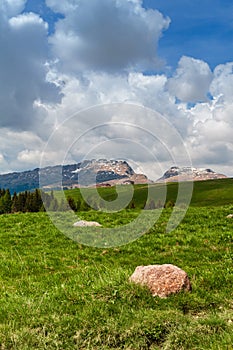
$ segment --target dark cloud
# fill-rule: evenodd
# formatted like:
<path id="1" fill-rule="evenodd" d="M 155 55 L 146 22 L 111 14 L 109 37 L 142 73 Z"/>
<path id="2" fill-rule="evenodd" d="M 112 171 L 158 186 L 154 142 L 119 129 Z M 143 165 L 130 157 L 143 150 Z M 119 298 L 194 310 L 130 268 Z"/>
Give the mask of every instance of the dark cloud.
<path id="1" fill-rule="evenodd" d="M 0 91 L 0 124 L 4 127 L 10 127 L 16 129 L 27 129 L 38 123 L 37 119 L 38 115 L 35 101 L 50 103 L 59 101 L 58 90 L 56 86 L 46 81 L 46 76 L 47 72 L 46 63 L 48 59 L 47 24 L 37 15 L 32 13 L 28 13 L 9 18 L 7 18 L 6 13 L 1 13 L 0 44 L 0 76 L 1 80 Z"/>

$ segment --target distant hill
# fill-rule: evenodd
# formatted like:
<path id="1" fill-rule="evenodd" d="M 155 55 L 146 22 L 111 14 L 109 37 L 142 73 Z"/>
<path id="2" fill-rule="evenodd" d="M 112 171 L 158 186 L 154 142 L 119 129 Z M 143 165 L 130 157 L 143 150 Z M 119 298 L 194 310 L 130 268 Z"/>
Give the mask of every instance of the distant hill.
<path id="1" fill-rule="evenodd" d="M 9 188 L 11 192 L 21 192 L 27 190 L 32 190 L 41 187 L 46 190 L 66 188 L 67 189 L 78 187 L 80 187 L 80 177 L 81 179 L 81 186 L 93 186 L 96 184 L 100 187 L 106 187 L 118 184 L 127 184 L 131 183 L 133 184 L 148 183 L 150 182 L 144 174 L 136 174 L 129 164 L 125 161 L 109 160 L 104 159 L 96 160 L 88 160 L 75 164 L 61 166 L 61 165 L 46 167 L 41 169 L 37 168 L 36 169 L 22 172 L 16 172 L 0 175 L 0 188 Z"/>
<path id="2" fill-rule="evenodd" d="M 231 205 L 231 213 L 233 209 L 233 178 L 225 178 L 221 179 L 195 181 L 193 184 L 193 191 L 190 206 L 199 207 L 213 207 L 218 206 Z M 132 200 L 136 209 L 140 209 L 145 207 L 147 201 L 154 200 L 156 207 L 159 204 L 172 203 L 176 203 L 178 191 L 181 185 L 177 182 L 163 182 L 159 183 L 154 183 L 150 185 L 150 193 L 148 198 L 148 185 L 134 185 L 134 192 Z M 83 197 L 83 191 L 85 191 L 87 197 L 91 198 L 93 194 L 95 198 L 95 192 L 93 188 L 88 188 L 81 191 L 79 188 L 76 189 L 65 191 L 67 197 L 73 197 L 76 201 Z M 107 188 L 102 188 L 98 191 L 101 197 L 102 198 L 107 201 L 114 201 L 116 198 L 116 190 L 112 187 Z M 183 208 L 183 204 L 187 203 L 185 185 L 187 185 L 188 192 L 190 188 L 187 181 L 182 188 L 182 190 L 179 195 L 179 204 L 181 204 L 181 208 Z M 122 186 L 120 193 L 122 198 L 127 198 L 128 192 L 127 186 Z M 59 190 L 56 194 L 57 198 L 61 199 Z M 164 193 L 166 193 L 166 199 L 164 199 Z"/>
<path id="3" fill-rule="evenodd" d="M 207 180 L 220 179 L 227 178 L 227 176 L 222 174 L 217 173 L 214 171 L 210 169 L 197 168 L 191 167 L 180 167 L 174 166 L 167 170 L 161 178 L 156 181 L 157 182 L 162 182 L 193 181 L 200 181 Z"/>

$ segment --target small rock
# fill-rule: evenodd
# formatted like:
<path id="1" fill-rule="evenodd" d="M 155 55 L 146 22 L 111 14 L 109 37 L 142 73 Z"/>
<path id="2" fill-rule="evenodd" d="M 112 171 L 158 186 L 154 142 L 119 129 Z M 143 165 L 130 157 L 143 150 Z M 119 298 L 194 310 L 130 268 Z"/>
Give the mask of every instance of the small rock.
<path id="1" fill-rule="evenodd" d="M 72 225 L 75 227 L 88 227 L 92 226 L 101 227 L 102 225 L 97 222 L 91 221 L 89 221 L 81 220 L 76 222 Z"/>
<path id="2" fill-rule="evenodd" d="M 229 218 L 233 218 L 233 214 L 230 214 L 225 217 Z"/>
<path id="3" fill-rule="evenodd" d="M 143 286 L 147 286 L 151 292 L 153 296 L 158 296 L 162 298 L 165 298 L 171 294 L 177 293 L 183 290 L 187 291 L 191 291 L 191 284 L 189 279 L 187 273 L 178 267 L 170 264 L 166 264 L 162 265 L 158 265 L 138 266 L 133 273 L 130 278 L 130 282 L 134 282 Z"/>

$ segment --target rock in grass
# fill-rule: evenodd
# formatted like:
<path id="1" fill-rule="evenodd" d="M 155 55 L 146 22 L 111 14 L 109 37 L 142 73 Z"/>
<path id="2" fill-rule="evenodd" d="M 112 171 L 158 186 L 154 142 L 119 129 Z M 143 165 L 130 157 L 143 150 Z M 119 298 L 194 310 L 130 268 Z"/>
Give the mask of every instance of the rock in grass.
<path id="1" fill-rule="evenodd" d="M 233 218 L 233 214 L 229 214 L 228 216 L 227 214 L 227 218 Z"/>
<path id="2" fill-rule="evenodd" d="M 138 266 L 133 273 L 130 278 L 130 282 L 134 282 L 143 286 L 147 286 L 151 292 L 153 296 L 158 296 L 162 298 L 165 298 L 171 294 L 178 293 L 183 290 L 187 291 L 191 291 L 191 284 L 189 279 L 187 273 L 178 267 L 170 264 L 166 264 L 162 265 L 158 265 Z"/>
<path id="3" fill-rule="evenodd" d="M 87 227 L 94 226 L 98 227 L 103 226 L 97 222 L 91 221 L 90 221 L 81 220 L 76 222 L 72 225 L 75 227 Z"/>

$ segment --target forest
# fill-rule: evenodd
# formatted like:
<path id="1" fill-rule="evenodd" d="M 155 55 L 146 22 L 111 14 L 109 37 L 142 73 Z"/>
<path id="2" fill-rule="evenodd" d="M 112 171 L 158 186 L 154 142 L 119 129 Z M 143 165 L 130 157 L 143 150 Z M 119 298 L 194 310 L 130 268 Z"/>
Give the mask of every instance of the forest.
<path id="1" fill-rule="evenodd" d="M 45 208 L 53 211 L 60 210 L 64 210 L 67 206 L 64 202 L 58 203 L 58 200 L 54 196 L 53 190 L 51 193 L 46 193 L 38 189 L 32 192 L 28 191 L 25 191 L 17 194 L 16 191 L 12 196 L 9 189 L 0 189 L 0 214 L 5 214 L 21 212 L 23 213 L 28 212 L 44 212 Z"/>

